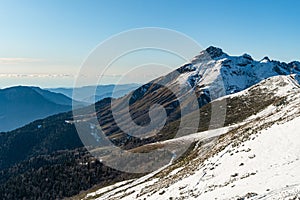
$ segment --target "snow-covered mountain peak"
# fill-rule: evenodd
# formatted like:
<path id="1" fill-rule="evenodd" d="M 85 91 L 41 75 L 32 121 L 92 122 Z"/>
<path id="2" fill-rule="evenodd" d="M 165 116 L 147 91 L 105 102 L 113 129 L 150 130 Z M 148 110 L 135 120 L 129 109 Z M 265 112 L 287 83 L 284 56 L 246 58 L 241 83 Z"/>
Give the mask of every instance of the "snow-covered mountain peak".
<path id="1" fill-rule="evenodd" d="M 242 57 L 247 59 L 253 61 L 253 58 L 251 57 L 252 56 L 246 53 L 245 52 L 242 56 Z"/>
<path id="2" fill-rule="evenodd" d="M 244 54 L 240 56 L 231 56 L 225 53 L 219 48 L 211 46 L 204 50 L 189 63 L 180 68 L 181 75 L 174 81 L 183 85 L 187 84 L 195 89 L 199 88 L 203 89 L 216 90 L 224 87 L 223 94 L 217 94 L 216 97 L 232 94 L 243 90 L 267 78 L 280 75 L 289 75 L 293 74 L 300 75 L 300 63 L 296 61 L 290 63 L 286 63 L 272 60 L 266 57 L 259 61 L 254 60 L 249 54 Z"/>
<path id="3" fill-rule="evenodd" d="M 218 58 L 224 55 L 225 55 L 225 54 L 221 48 L 213 47 L 215 46 L 212 46 L 208 47 L 205 51 L 209 54 L 212 59 Z"/>
<path id="4" fill-rule="evenodd" d="M 265 56 L 261 61 L 260 59 L 260 63 L 267 63 L 271 61 L 269 57 L 267 56 Z"/>
<path id="5" fill-rule="evenodd" d="M 191 63 L 194 64 L 201 62 L 203 62 L 208 61 L 213 59 L 214 60 L 218 60 L 228 56 L 226 53 L 225 54 L 221 48 L 213 47 L 215 46 L 211 46 L 206 49 L 200 52 L 199 55 L 195 56 L 192 60 Z"/>

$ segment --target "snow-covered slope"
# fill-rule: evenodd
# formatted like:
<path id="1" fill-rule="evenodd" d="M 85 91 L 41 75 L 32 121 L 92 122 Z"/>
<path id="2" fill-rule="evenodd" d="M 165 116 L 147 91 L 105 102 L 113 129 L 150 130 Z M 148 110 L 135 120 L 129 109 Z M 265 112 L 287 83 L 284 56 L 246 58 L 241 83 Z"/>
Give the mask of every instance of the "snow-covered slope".
<path id="1" fill-rule="evenodd" d="M 223 50 L 219 48 L 211 46 L 201 52 L 196 56 L 189 63 L 185 64 L 174 71 L 164 76 L 158 78 L 140 87 L 132 93 L 132 101 L 141 100 L 143 104 L 148 104 L 147 99 L 153 99 L 153 101 L 160 103 L 159 100 L 163 99 L 163 102 L 171 103 L 175 99 L 170 99 L 169 94 L 160 86 L 162 85 L 176 93 L 177 99 L 182 99 L 181 102 L 187 102 L 191 100 L 191 94 L 196 94 L 200 107 L 218 98 L 244 90 L 270 77 L 281 75 L 295 75 L 295 80 L 300 81 L 300 62 L 295 61 L 287 63 L 271 60 L 267 57 L 265 57 L 259 61 L 254 60 L 250 55 L 246 54 L 239 56 L 231 56 L 223 52 Z"/>
<path id="2" fill-rule="evenodd" d="M 182 84 L 188 84 L 194 88 L 208 89 L 215 94 L 210 94 L 215 96 L 217 98 L 226 94 L 231 94 L 245 89 L 267 78 L 274 76 L 281 75 L 300 74 L 300 62 L 295 62 L 287 63 L 276 61 L 272 61 L 267 57 L 266 57 L 259 61 L 253 60 L 251 56 L 247 54 L 240 56 L 230 56 L 222 51 L 221 49 L 214 47 L 209 47 L 193 59 L 192 62 L 180 68 L 181 74 L 174 82 Z M 224 88 L 224 91 L 220 91 L 220 88 Z M 214 96 L 211 98 L 215 100 Z"/>
<path id="3" fill-rule="evenodd" d="M 201 199 L 205 200 L 216 199 L 300 199 L 300 137 L 299 133 L 300 125 L 300 87 L 295 76 L 276 76 L 265 80 L 243 91 L 224 97 L 228 99 L 236 97 L 249 97 L 253 90 L 279 97 L 280 101 L 276 101 L 259 112 L 249 117 L 242 122 L 217 130 L 203 132 L 164 142 L 175 142 L 187 140 L 197 141 L 195 147 L 183 158 L 151 174 L 139 179 L 117 184 L 89 194 L 85 198 L 102 200 L 117 199 L 148 199 L 162 200 L 169 199 Z"/>
<path id="4" fill-rule="evenodd" d="M 149 111 L 154 104 L 158 104 L 165 109 L 167 117 L 165 127 L 178 120 L 182 117 L 187 118 L 191 113 L 195 113 L 210 102 L 224 96 L 242 91 L 250 87 L 267 78 L 279 75 L 286 75 L 295 74 L 296 78 L 300 73 L 300 63 L 296 62 L 287 63 L 283 63 L 265 58 L 260 61 L 255 61 L 249 55 L 245 54 L 241 56 L 230 56 L 217 47 L 210 47 L 203 51 L 190 62 L 169 73 L 141 86 L 131 93 L 121 98 L 117 99 L 111 101 L 111 105 L 106 109 L 100 109 L 97 114 L 103 132 L 118 146 L 123 146 L 127 149 L 131 149 L 154 141 L 165 140 L 174 137 L 174 132 L 163 131 L 158 127 L 163 127 L 164 121 L 162 115 L 158 114 L 150 120 Z M 193 118 L 185 120 L 187 126 L 194 128 L 188 134 L 196 132 L 198 127 L 197 116 L 191 117 Z M 90 113 L 84 116 L 80 113 L 75 114 L 75 118 L 80 119 L 90 119 Z M 218 127 L 219 122 L 213 124 L 209 124 L 209 127 Z M 218 117 L 218 121 L 222 121 L 222 117 Z M 88 146 L 94 145 L 94 143 L 86 144 Z M 225 114 L 219 114 L 219 116 L 225 116 Z M 152 126 L 153 122 L 159 122 Z M 106 112 L 110 109 L 112 112 Z M 139 135 L 139 137 L 131 137 Z M 156 109 L 157 112 L 161 109 Z M 113 116 L 109 113 L 114 113 Z M 128 101 L 130 106 L 128 107 Z"/>

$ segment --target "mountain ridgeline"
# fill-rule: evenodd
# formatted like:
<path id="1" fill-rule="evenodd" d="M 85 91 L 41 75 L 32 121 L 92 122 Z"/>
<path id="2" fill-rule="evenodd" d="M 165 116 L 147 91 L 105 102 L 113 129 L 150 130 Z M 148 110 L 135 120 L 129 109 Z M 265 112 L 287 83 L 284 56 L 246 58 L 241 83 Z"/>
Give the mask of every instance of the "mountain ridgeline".
<path id="1" fill-rule="evenodd" d="M 288 75 L 295 74 L 295 81 L 299 80 L 300 68 L 300 62 L 295 62 L 287 63 L 276 61 L 272 61 L 266 57 L 259 61 L 253 60 L 251 56 L 247 54 L 240 56 L 230 56 L 217 47 L 210 47 L 203 51 L 190 62 L 165 76 L 160 77 L 140 87 L 125 97 L 118 99 L 112 101 L 112 106 L 108 105 L 97 110 L 97 116 L 100 124 L 105 135 L 109 137 L 115 144 L 126 149 L 130 149 L 148 143 L 172 138 L 178 127 L 173 126 L 174 122 L 185 116 L 180 116 L 183 114 L 189 115 L 210 102 L 223 96 L 239 92 L 248 88 L 270 77 L 281 75 Z M 167 117 L 166 126 L 156 135 L 143 139 L 132 137 L 121 130 L 119 126 L 131 129 L 128 126 L 132 120 L 137 124 L 141 126 L 146 126 L 150 123 L 149 110 L 153 104 L 159 104 L 165 107 Z M 114 119 L 111 111 L 116 108 L 118 113 L 126 114 L 127 100 L 130 104 L 130 116 L 125 117 L 118 125 Z M 216 124 L 206 124 L 206 130 L 208 126 L 217 128 L 219 125 L 217 121 Z M 203 119 L 208 118 L 204 116 L 199 116 L 202 120 L 201 126 L 203 130 L 205 129 Z M 192 133 L 196 130 L 187 130 L 186 134 Z M 144 135 L 151 135 L 148 132 Z M 87 116 L 92 114 L 88 112 Z"/>
<path id="2" fill-rule="evenodd" d="M 78 99 L 73 99 L 81 102 L 92 103 L 96 102 L 104 98 L 110 97 L 117 98 L 121 97 L 136 89 L 141 85 L 137 84 L 126 84 L 114 85 L 112 84 L 110 85 L 86 86 L 77 88 L 74 90 L 81 95 L 77 95 Z M 52 91 L 50 92 L 60 93 L 70 98 L 74 98 L 73 93 L 74 89 L 72 88 L 48 88 L 47 90 Z M 90 95 L 94 93 L 96 93 L 94 95 Z"/>
<path id="3" fill-rule="evenodd" d="M 55 115 L 42 120 L 35 121 L 19 129 L 9 132 L 0 134 L 0 193 L 4 199 L 52 199 L 72 196 L 97 184 L 103 186 L 118 181 L 140 176 L 142 174 L 129 174 L 117 171 L 104 166 L 93 158 L 84 148 L 79 138 L 74 125 L 74 120 L 88 124 L 91 116 L 96 115 L 104 134 L 116 145 L 124 149 L 130 149 L 134 151 L 147 151 L 146 146 L 155 142 L 167 140 L 173 138 L 179 128 L 181 120 L 192 121 L 194 115 L 200 114 L 200 122 L 195 131 L 186 129 L 186 135 L 201 131 L 205 131 L 211 128 L 219 128 L 220 124 L 211 120 L 212 113 L 212 107 L 216 105 L 220 107 L 226 100 L 226 115 L 223 126 L 231 125 L 239 122 L 262 110 L 276 102 L 280 102 L 283 98 L 275 96 L 271 93 L 263 93 L 261 88 L 250 90 L 248 96 L 227 98 L 226 95 L 237 93 L 257 84 L 262 81 L 278 75 L 290 76 L 292 81 L 299 82 L 300 68 L 300 62 L 287 63 L 276 61 L 271 61 L 268 57 L 256 62 L 247 54 L 240 56 L 230 56 L 217 47 L 210 47 L 203 51 L 190 62 L 170 73 L 141 86 L 127 95 L 118 99 L 106 98 L 98 102 L 93 106 L 82 108 L 77 112 L 81 114 L 73 117 L 71 112 Z M 165 126 L 155 135 L 145 132 L 146 137 L 134 137 L 126 134 L 119 126 L 126 127 L 132 120 L 140 126 L 146 126 L 151 123 L 149 112 L 150 107 L 155 104 L 161 104 L 165 109 L 168 117 Z M 126 113 L 126 107 L 128 100 L 130 104 L 129 117 L 124 118 L 121 124 L 117 124 L 113 117 L 112 110 L 117 108 L 119 113 Z M 95 141 L 94 135 L 87 133 L 88 140 Z M 26 187 L 20 186 L 20 182 L 27 183 Z M 40 94 L 31 88 L 32 92 Z M 41 190 L 39 185 L 44 185 Z M 48 191 L 44 193 L 39 190 Z"/>
<path id="4" fill-rule="evenodd" d="M 68 111 L 72 109 L 72 99 L 64 95 L 57 93 L 50 92 L 37 87 L 32 87 L 18 86 L 16 87 L 12 87 L 0 90 L 0 131 L 9 131 L 25 125 L 35 120 L 44 118 L 51 115 Z M 75 105 L 79 107 L 85 105 L 75 101 Z"/>

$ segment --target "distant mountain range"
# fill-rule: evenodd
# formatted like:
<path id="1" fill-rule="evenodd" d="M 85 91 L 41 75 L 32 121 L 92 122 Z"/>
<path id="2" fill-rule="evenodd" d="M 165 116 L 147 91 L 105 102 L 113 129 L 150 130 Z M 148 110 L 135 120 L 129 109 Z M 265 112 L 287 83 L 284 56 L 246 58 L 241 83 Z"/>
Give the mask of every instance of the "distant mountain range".
<path id="1" fill-rule="evenodd" d="M 0 132 L 13 130 L 14 129 L 23 126 L 28 123 L 38 119 L 44 118 L 51 115 L 71 110 L 72 106 L 72 99 L 62 94 L 52 92 L 36 87 L 32 87 L 18 86 L 0 90 Z M 77 102 L 77 107 L 84 106 L 84 104 Z"/>
<path id="2" fill-rule="evenodd" d="M 44 118 L 48 116 L 63 112 L 70 111 L 72 108 L 72 98 L 73 88 L 60 88 L 42 89 L 38 87 L 17 86 L 0 90 L 0 132 L 9 131 L 25 125 L 35 120 Z M 81 99 L 75 100 L 74 99 L 75 107 L 82 107 L 88 105 L 104 98 L 113 96 L 115 98 L 123 96 L 132 90 L 136 89 L 140 85 L 136 84 L 126 84 L 122 85 L 98 85 L 96 91 L 95 96 L 88 96 L 94 92 L 95 86 L 87 86 L 76 89 L 76 92 L 80 93 Z"/>
<path id="3" fill-rule="evenodd" d="M 0 193 L 4 199 L 62 199 L 79 193 L 96 185 L 102 187 L 117 181 L 131 180 L 133 184 L 119 183 L 109 189 L 92 194 L 85 199 L 133 199 L 137 198 L 164 199 L 199 198 L 205 190 L 209 199 L 215 194 L 227 194 L 226 198 L 245 198 L 249 195 L 263 195 L 267 192 L 297 183 L 290 181 L 294 174 L 289 174 L 288 170 L 283 173 L 276 171 L 278 166 L 288 165 L 297 169 L 292 163 L 299 163 L 294 154 L 290 159 L 288 154 L 282 153 L 283 158 L 268 160 L 266 168 L 251 168 L 251 161 L 255 161 L 255 166 L 263 163 L 264 159 L 256 161 L 256 157 L 268 159 L 268 152 L 277 148 L 276 143 L 272 143 L 272 131 L 267 132 L 271 136 L 264 140 L 259 133 L 276 124 L 283 124 L 300 116 L 299 104 L 300 84 L 300 62 L 287 63 L 271 60 L 266 57 L 258 61 L 254 60 L 250 55 L 232 56 L 215 47 L 210 47 L 203 51 L 190 62 L 167 74 L 139 87 L 127 95 L 118 99 L 105 98 L 93 105 L 79 109 L 78 115 L 74 116 L 69 112 L 55 115 L 42 120 L 35 121 L 17 130 L 0 134 Z M 93 157 L 84 149 L 74 125 L 73 120 L 89 128 L 86 133 L 87 140 L 98 143 L 93 131 L 100 126 L 91 126 L 90 118 L 96 114 L 103 133 L 116 145 L 132 152 L 146 152 L 157 148 L 164 149 L 166 144 L 170 143 L 174 151 L 186 141 L 194 141 L 190 149 L 161 172 L 141 181 L 134 182 L 131 178 L 140 177 L 144 174 L 131 174 L 120 172 L 105 166 Z M 114 120 L 111 103 L 119 109 L 118 113 L 125 114 L 128 100 L 130 104 L 130 114 L 122 118 L 121 125 L 130 127 L 131 119 L 141 127 L 150 123 L 149 110 L 154 103 L 164 106 L 168 118 L 164 127 L 156 134 L 145 133 L 146 137 L 136 137 L 126 134 Z M 253 184 L 251 177 L 256 177 L 255 181 L 263 181 L 263 186 L 269 182 L 264 175 L 266 171 L 275 177 L 279 174 L 284 178 L 284 182 L 273 180 L 264 191 L 248 191 L 248 187 L 244 187 L 234 184 L 240 181 L 248 181 L 246 186 Z M 193 122 L 196 115 L 200 115 L 200 122 L 196 130 L 186 129 L 183 136 L 172 140 L 180 126 L 181 121 Z M 221 135 L 213 135 L 213 130 L 220 128 L 218 121 L 211 120 L 214 106 L 225 111 L 224 128 Z M 279 151 L 284 151 L 284 147 L 290 147 L 289 151 L 297 151 L 296 139 L 288 140 L 283 137 L 287 133 L 274 135 L 274 139 L 284 143 L 278 143 Z M 246 148 L 248 140 L 252 142 L 254 155 Z M 184 181 L 185 177 L 192 176 L 193 172 L 197 173 L 193 180 Z M 219 165 L 228 169 L 225 176 Z M 108 158 L 118 162 L 118 155 Z M 40 96 L 45 97 L 31 88 L 31 92 Z M 218 190 L 225 187 L 233 193 Z M 98 150 L 105 152 L 111 150 L 103 147 Z M 223 156 L 229 159 L 230 165 L 223 160 Z M 267 145 L 265 150 L 255 147 Z M 201 185 L 200 190 L 195 190 L 195 185 Z M 241 152 L 245 152 L 245 159 L 241 157 Z M 180 110 L 188 111 L 182 116 Z M 178 97 L 171 91 L 178 91 Z M 254 189 L 261 190 L 261 184 Z M 296 138 L 296 134 L 292 133 L 291 138 Z M 196 95 L 196 102 L 191 96 Z M 210 143 L 212 136 L 215 143 Z M 154 116 L 153 121 L 160 117 Z M 276 187 L 271 185 L 276 181 Z M 213 182 L 204 182 L 211 179 Z M 236 168 L 231 168 L 233 163 Z M 217 177 L 222 177 L 221 182 Z M 188 185 L 192 181 L 194 185 Z"/>
<path id="4" fill-rule="evenodd" d="M 127 94 L 131 91 L 136 89 L 141 85 L 139 84 L 121 84 L 116 86 L 116 85 L 111 84 L 109 85 L 88 86 L 77 88 L 76 87 L 76 92 L 80 94 L 80 98 L 76 99 L 73 99 L 82 102 L 90 103 L 94 103 L 102 99 L 107 97 L 111 97 L 116 98 L 121 97 Z M 73 88 L 47 88 L 49 91 L 63 94 L 69 98 L 73 98 Z M 90 96 L 92 95 L 90 94 L 96 94 L 94 95 Z"/>

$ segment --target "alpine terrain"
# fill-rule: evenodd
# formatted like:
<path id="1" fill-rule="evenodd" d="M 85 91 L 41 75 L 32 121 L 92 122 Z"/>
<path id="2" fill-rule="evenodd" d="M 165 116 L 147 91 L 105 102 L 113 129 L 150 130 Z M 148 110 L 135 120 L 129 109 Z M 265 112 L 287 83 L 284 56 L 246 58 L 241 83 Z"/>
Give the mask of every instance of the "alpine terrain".
<path id="1" fill-rule="evenodd" d="M 286 63 L 272 60 L 266 57 L 256 62 L 248 53 L 241 56 L 230 56 L 217 47 L 209 47 L 187 63 L 170 73 L 141 86 L 124 97 L 116 98 L 105 98 L 94 105 L 76 110 L 73 117 L 71 112 L 63 113 L 33 122 L 17 130 L 0 134 L 0 193 L 3 199 L 61 199 L 67 197 L 74 199 L 234 199 L 299 199 L 300 182 L 299 139 L 297 130 L 300 120 L 300 84 L 300 62 Z M 103 158 L 107 162 L 118 162 L 123 155 L 106 156 L 110 149 L 106 146 L 99 146 L 104 137 L 108 138 L 114 145 L 134 153 L 144 153 L 155 150 L 166 151 L 172 159 L 162 167 L 151 173 L 129 173 L 110 168 L 101 162 Z M 162 122 L 160 115 L 151 115 L 150 109 L 153 104 L 159 104 L 164 107 L 167 118 L 162 129 L 156 132 L 145 127 L 153 122 Z M 98 159 L 94 158 L 83 146 L 76 131 L 74 123 L 86 128 L 85 137 L 89 144 L 89 149 L 100 150 Z M 139 138 L 128 134 L 123 130 L 132 126 L 132 119 L 140 128 Z M 182 155 L 178 150 L 186 143 L 191 145 Z M 154 164 L 160 165 L 162 163 L 144 163 L 143 168 L 147 169 Z M 116 121 L 113 111 L 123 120 Z M 182 121 L 186 122 L 186 127 L 179 127 Z M 134 161 L 128 160 L 123 166 L 129 165 Z M 138 166 L 137 162 L 137 172 L 143 171 Z M 181 130 L 181 134 L 175 134 Z"/>
<path id="2" fill-rule="evenodd" d="M 146 145 L 148 149 L 163 148 L 165 144 L 172 144 L 179 147 L 184 142 L 193 142 L 193 147 L 183 157 L 152 173 L 138 179 L 127 180 L 86 195 L 84 199 L 296 199 L 300 197 L 299 169 L 300 165 L 299 156 L 300 150 L 299 135 L 297 131 L 300 120 L 299 99 L 300 95 L 299 74 L 300 66 L 299 62 L 284 63 L 276 61 L 272 61 L 266 57 L 259 61 L 253 60 L 250 55 L 245 54 L 241 56 L 229 56 L 219 48 L 209 47 L 189 63 L 180 68 L 180 75 L 169 82 L 170 87 L 177 84 L 191 86 L 193 90 L 199 90 L 202 95 L 206 93 L 209 104 L 205 106 L 201 105 L 200 113 L 210 104 L 225 105 L 220 102 L 226 102 L 226 114 L 225 127 L 205 131 L 201 130 L 201 121 L 199 127 L 201 132 L 194 133 L 179 138 L 156 142 Z M 224 86 L 224 93 L 213 93 L 218 95 L 214 97 L 208 93 Z"/>
<path id="3" fill-rule="evenodd" d="M 168 140 L 159 144 L 172 143 L 179 146 L 184 142 L 193 141 L 195 145 L 186 156 L 173 163 L 146 176 L 138 179 L 132 179 L 109 186 L 88 194 L 82 199 L 129 199 L 216 199 L 300 199 L 299 167 L 300 143 L 298 130 L 300 121 L 300 87 L 293 76 L 276 76 L 265 80 L 244 91 L 222 98 L 230 101 L 236 98 L 240 98 L 249 102 L 255 101 L 260 105 L 259 98 L 271 98 L 273 101 L 260 111 L 254 113 L 241 122 L 231 124 L 223 128 L 191 134 L 178 139 Z M 253 109 L 245 104 L 246 108 Z"/>

